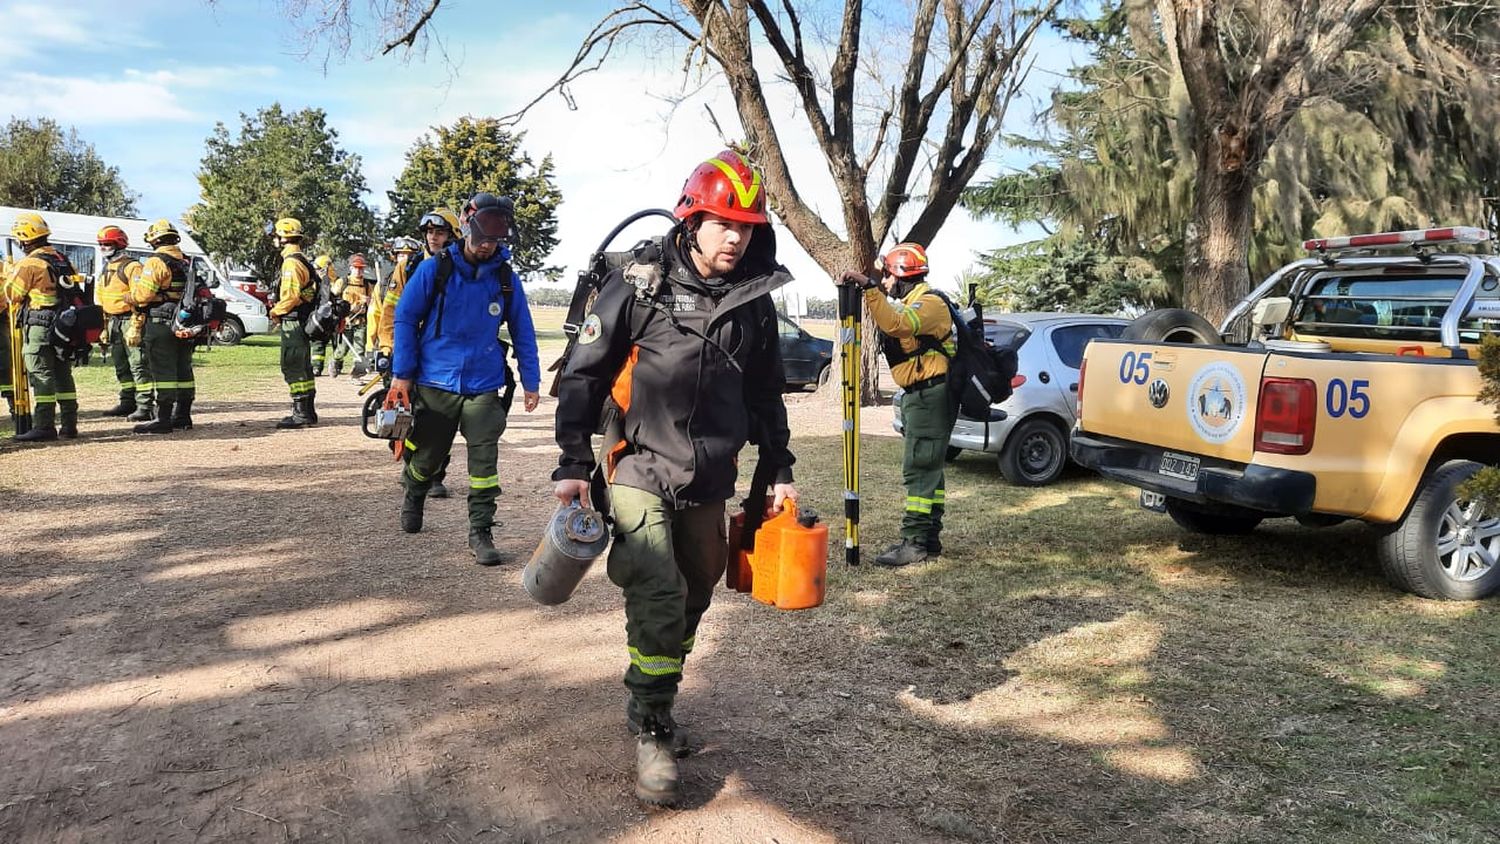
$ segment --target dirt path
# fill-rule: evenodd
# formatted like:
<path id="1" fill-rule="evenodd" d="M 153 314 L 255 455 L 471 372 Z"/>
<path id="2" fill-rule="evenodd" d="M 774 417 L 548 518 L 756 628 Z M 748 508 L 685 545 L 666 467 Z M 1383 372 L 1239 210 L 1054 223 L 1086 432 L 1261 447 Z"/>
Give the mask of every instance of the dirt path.
<path id="1" fill-rule="evenodd" d="M 411 537 L 396 531 L 397 473 L 379 445 L 358 435 L 353 386 L 320 384 L 321 427 L 292 433 L 271 430 L 285 407 L 277 390 L 249 402 L 201 402 L 195 431 L 166 438 L 133 438 L 121 421 L 85 418 L 83 439 L 42 448 L 0 450 L 0 530 L 0 841 L 346 840 L 351 841 L 791 841 L 931 839 L 912 812 L 890 811 L 883 767 L 852 756 L 806 756 L 807 728 L 863 706 L 847 692 L 820 694 L 812 705 L 793 692 L 806 668 L 795 639 L 825 622 L 805 613 L 792 621 L 722 591 L 693 658 L 679 714 L 703 749 L 685 765 L 685 807 L 678 811 L 642 812 L 631 795 L 634 751 L 622 727 L 623 616 L 617 591 L 597 568 L 570 603 L 552 610 L 534 605 L 519 586 L 519 572 L 550 509 L 551 405 L 529 416 L 516 409 L 502 447 L 499 545 L 516 561 L 493 571 L 474 566 L 466 548 L 463 498 L 430 502 L 425 532 Z M 797 425 L 831 436 L 830 404 L 808 398 Z M 852 776 L 830 790 L 813 768 Z M 459 448 L 452 474 L 464 476 Z"/>

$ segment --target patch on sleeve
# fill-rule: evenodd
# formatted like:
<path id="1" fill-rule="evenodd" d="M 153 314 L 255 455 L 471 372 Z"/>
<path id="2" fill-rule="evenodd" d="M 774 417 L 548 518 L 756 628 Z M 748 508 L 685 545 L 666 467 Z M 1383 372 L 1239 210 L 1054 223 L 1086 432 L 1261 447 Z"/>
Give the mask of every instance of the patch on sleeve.
<path id="1" fill-rule="evenodd" d="M 590 314 L 585 321 L 579 332 L 579 342 L 584 345 L 590 344 L 599 339 L 602 334 L 602 324 L 600 319 L 597 314 Z"/>

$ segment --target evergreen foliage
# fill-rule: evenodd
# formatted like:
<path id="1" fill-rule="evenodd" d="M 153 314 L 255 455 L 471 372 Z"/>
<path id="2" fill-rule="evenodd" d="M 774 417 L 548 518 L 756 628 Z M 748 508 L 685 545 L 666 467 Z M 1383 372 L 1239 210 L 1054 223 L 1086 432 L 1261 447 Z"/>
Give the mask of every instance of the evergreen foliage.
<path id="1" fill-rule="evenodd" d="M 106 164 L 92 145 L 82 140 L 74 128 L 65 129 L 49 118 L 30 120 L 13 118 L 0 131 L 0 204 L 39 210 L 107 216 L 135 216 L 138 196 L 125 185 L 117 168 Z"/>

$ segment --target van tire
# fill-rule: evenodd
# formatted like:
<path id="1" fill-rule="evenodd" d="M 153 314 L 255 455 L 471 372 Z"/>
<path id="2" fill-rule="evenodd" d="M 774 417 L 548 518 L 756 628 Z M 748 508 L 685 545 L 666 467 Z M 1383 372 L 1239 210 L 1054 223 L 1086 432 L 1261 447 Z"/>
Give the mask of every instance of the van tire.
<path id="1" fill-rule="evenodd" d="M 238 345 L 246 335 L 245 328 L 238 318 L 232 316 L 228 316 L 221 321 L 219 329 L 212 335 L 213 344 L 227 346 Z"/>
<path id="2" fill-rule="evenodd" d="M 1056 424 L 1044 418 L 1032 418 L 1024 421 L 1011 433 L 998 457 L 999 471 L 1009 483 L 1019 486 L 1044 486 L 1053 483 L 1062 473 L 1068 461 L 1068 442 L 1066 433 Z"/>
<path id="3" fill-rule="evenodd" d="M 1238 508 L 1206 506 L 1183 499 L 1167 496 L 1165 503 L 1167 513 L 1178 526 L 1191 533 L 1209 535 L 1243 535 L 1252 532 L 1265 517 L 1251 511 Z"/>
<path id="4" fill-rule="evenodd" d="M 1479 600 L 1500 590 L 1500 513 L 1493 507 L 1468 516 L 1457 488 L 1482 467 L 1474 461 L 1454 460 L 1444 463 L 1424 478 L 1404 518 L 1379 540 L 1378 555 L 1385 578 L 1397 588 L 1425 598 L 1448 600 Z M 1489 555 L 1488 569 L 1465 579 L 1459 578 L 1451 568 L 1455 562 L 1467 563 L 1482 553 Z M 1489 540 L 1488 545 L 1476 543 L 1461 546 L 1460 534 L 1467 531 L 1474 531 L 1479 541 Z M 1446 536 L 1454 545 L 1446 566 L 1440 552 Z"/>
<path id="5" fill-rule="evenodd" d="M 1189 310 L 1177 308 L 1151 310 L 1129 323 L 1122 332 L 1121 339 L 1148 342 L 1166 342 L 1213 345 L 1221 343 L 1222 339 L 1214 326 L 1201 316 Z"/>

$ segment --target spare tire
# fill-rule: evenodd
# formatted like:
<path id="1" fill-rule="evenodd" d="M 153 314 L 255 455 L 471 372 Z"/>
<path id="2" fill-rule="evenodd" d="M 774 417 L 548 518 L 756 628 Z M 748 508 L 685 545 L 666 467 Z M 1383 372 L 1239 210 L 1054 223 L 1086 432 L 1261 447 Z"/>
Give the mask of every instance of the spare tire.
<path id="1" fill-rule="evenodd" d="M 1121 339 L 1151 342 L 1165 342 L 1212 345 L 1221 343 L 1222 339 L 1216 328 L 1200 315 L 1186 309 L 1169 308 L 1150 311 L 1137 318 L 1127 325 L 1121 335 Z"/>

